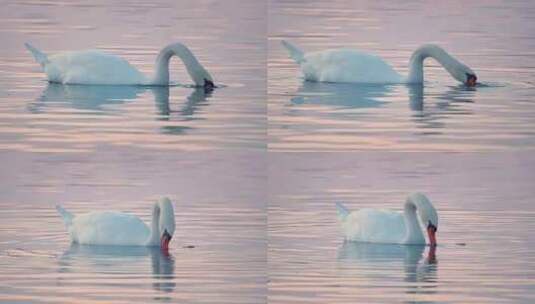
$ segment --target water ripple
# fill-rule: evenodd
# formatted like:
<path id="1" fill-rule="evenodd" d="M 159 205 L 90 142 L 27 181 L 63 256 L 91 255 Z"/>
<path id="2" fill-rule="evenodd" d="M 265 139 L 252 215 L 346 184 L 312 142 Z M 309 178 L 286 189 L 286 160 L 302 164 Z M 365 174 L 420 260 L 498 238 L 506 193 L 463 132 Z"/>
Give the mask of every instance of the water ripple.
<path id="1" fill-rule="evenodd" d="M 300 1 L 271 1 L 269 18 L 268 99 L 269 118 L 268 131 L 268 148 L 272 151 L 347 151 L 364 150 L 461 152 L 466 151 L 500 151 L 519 148 L 535 148 L 535 137 L 524 132 L 535 127 L 535 108 L 532 101 L 535 58 L 530 51 L 534 45 L 524 21 L 519 20 L 519 14 L 533 15 L 533 3 L 523 0 L 500 8 L 472 2 L 470 10 L 458 11 L 445 2 L 438 11 L 432 4 L 405 3 L 403 7 L 386 2 L 380 4 L 349 1 L 328 2 L 310 1 L 306 6 Z M 301 79 L 297 65 L 288 57 L 286 51 L 280 44 L 281 39 L 291 40 L 307 52 L 340 47 L 352 47 L 374 53 L 382 57 L 401 73 L 407 74 L 407 63 L 412 51 L 423 43 L 439 43 L 474 68 L 482 85 L 469 89 L 454 85 L 455 81 L 434 61 L 426 62 L 426 81 L 424 90 L 408 86 L 376 86 L 321 84 L 305 82 Z"/>

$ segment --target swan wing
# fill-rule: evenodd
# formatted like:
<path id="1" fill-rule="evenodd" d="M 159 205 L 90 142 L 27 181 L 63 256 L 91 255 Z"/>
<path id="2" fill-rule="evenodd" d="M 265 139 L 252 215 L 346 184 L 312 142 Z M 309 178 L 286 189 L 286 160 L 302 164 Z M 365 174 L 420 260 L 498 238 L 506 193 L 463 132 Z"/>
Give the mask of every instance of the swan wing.
<path id="1" fill-rule="evenodd" d="M 342 233 L 347 240 L 364 242 L 381 243 L 402 243 L 406 233 L 406 229 L 402 213 L 388 210 L 370 209 L 360 209 L 349 214 L 341 223 Z"/>
<path id="2" fill-rule="evenodd" d="M 145 245 L 149 238 L 150 233 L 150 229 L 142 220 L 135 216 L 123 213 L 115 212 L 92 212 L 87 214 L 77 216 L 73 219 L 73 223 L 70 227 L 69 231 L 73 242 L 90 245 L 107 245 L 130 246 L 138 246 Z"/>
<path id="3" fill-rule="evenodd" d="M 324 82 L 366 83 L 378 84 L 393 83 L 401 83 L 403 79 L 390 65 L 377 56 L 351 49 L 337 49 L 318 52 L 307 53 L 302 61 L 301 68 L 306 80 Z"/>
<path id="4" fill-rule="evenodd" d="M 140 85 L 148 83 L 146 77 L 127 61 L 120 57 L 95 50 L 87 50 L 89 51 L 70 52 L 66 52 L 54 55 L 48 57 L 49 63 L 44 66 L 45 71 L 49 81 L 67 84 L 83 84 L 106 85 Z"/>

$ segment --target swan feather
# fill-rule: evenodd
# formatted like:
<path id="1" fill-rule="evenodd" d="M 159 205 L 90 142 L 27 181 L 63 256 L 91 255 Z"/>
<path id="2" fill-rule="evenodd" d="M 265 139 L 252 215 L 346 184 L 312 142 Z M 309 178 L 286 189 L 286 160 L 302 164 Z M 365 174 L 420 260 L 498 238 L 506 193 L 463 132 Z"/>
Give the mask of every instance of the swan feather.
<path id="1" fill-rule="evenodd" d="M 290 57 L 299 64 L 305 80 L 321 82 L 344 83 L 385 84 L 419 84 L 423 83 L 423 62 L 427 57 L 432 57 L 444 67 L 453 78 L 469 86 L 475 86 L 477 78 L 473 70 L 449 54 L 438 45 L 429 44 L 423 45 L 414 51 L 409 62 L 409 76 L 405 77 L 396 72 L 393 68 L 380 57 L 358 50 L 346 48 L 305 53 L 295 46 L 285 41 L 281 42 L 289 52 Z"/>
<path id="2" fill-rule="evenodd" d="M 186 46 L 180 43 L 173 43 L 163 48 L 157 57 L 155 74 L 152 79 L 147 77 L 128 62 L 124 58 L 97 50 L 71 51 L 51 55 L 47 55 L 28 43 L 24 44 L 35 59 L 42 67 L 47 76 L 49 82 L 68 84 L 99 85 L 132 85 L 169 86 L 169 59 L 173 56 L 178 56 L 182 61 L 189 75 L 196 86 L 212 89 L 216 87 L 211 76 Z"/>
<path id="3" fill-rule="evenodd" d="M 340 204 L 336 204 L 338 216 L 342 234 L 346 240 L 362 242 L 400 244 L 426 244 L 425 238 L 422 232 L 419 220 L 426 225 L 430 220 L 433 224 L 438 225 L 438 217 L 436 211 L 426 196 L 420 193 L 416 193 L 409 196 L 405 205 L 404 211 L 396 211 L 390 210 L 365 208 L 353 211 L 349 211 L 347 208 Z"/>

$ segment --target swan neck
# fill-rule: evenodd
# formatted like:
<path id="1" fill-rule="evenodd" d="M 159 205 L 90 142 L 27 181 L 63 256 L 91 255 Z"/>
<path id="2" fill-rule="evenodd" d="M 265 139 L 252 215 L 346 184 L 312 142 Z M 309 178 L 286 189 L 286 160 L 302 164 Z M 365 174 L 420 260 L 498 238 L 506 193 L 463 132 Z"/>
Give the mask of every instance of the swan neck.
<path id="1" fill-rule="evenodd" d="M 190 50 L 185 46 L 179 43 L 175 43 L 164 47 L 160 52 L 156 60 L 156 69 L 153 84 L 156 85 L 169 85 L 169 64 L 172 56 L 178 56 L 183 63 L 189 75 L 197 87 L 198 86 L 205 86 L 205 80 L 213 81 L 211 77 L 205 69 L 199 62 Z"/>
<path id="2" fill-rule="evenodd" d="M 408 83 L 423 83 L 424 79 L 424 74 L 423 70 L 424 60 L 430 57 L 436 60 L 440 64 L 456 79 L 455 69 L 464 65 L 450 55 L 443 49 L 436 45 L 423 45 L 413 52 L 410 61 Z"/>
<path id="3" fill-rule="evenodd" d="M 417 212 L 417 207 L 415 203 L 411 201 L 406 201 L 404 209 L 404 218 L 406 229 L 406 235 L 404 243 L 409 244 L 420 244 L 425 242 L 425 238 L 418 220 Z"/>
<path id="4" fill-rule="evenodd" d="M 158 245 L 160 240 L 160 235 L 159 226 L 160 216 L 161 210 L 158 203 L 154 204 L 154 205 L 152 213 L 151 230 L 150 236 L 147 245 L 152 246 Z"/>

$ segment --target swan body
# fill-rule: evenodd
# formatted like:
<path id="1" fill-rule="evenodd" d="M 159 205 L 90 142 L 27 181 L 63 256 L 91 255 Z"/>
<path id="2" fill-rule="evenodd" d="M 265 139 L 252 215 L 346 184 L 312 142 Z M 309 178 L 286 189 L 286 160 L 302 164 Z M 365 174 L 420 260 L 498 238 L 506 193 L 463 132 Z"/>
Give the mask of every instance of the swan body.
<path id="1" fill-rule="evenodd" d="M 86 245 L 102 245 L 125 246 L 159 246 L 163 249 L 168 249 L 168 244 L 171 239 L 175 229 L 174 211 L 172 204 L 169 199 L 163 198 L 153 206 L 153 211 L 151 228 L 147 225 L 139 218 L 133 215 L 117 212 L 106 211 L 104 212 L 92 212 L 80 215 L 74 215 L 58 205 L 57 209 L 62 217 L 70 236 L 71 242 Z"/>
<path id="2" fill-rule="evenodd" d="M 351 212 L 341 204 L 337 203 L 337 213 L 342 232 L 346 240 L 363 242 L 380 243 L 421 245 L 425 245 L 426 241 L 420 225 L 420 221 L 426 226 L 430 245 L 436 245 L 435 233 L 438 226 L 438 216 L 436 210 L 426 196 L 420 193 L 414 193 L 409 196 L 405 204 L 403 212 L 386 210 L 370 209 L 366 208 Z"/>
<path id="3" fill-rule="evenodd" d="M 357 50 L 345 48 L 306 53 L 287 41 L 281 41 L 289 53 L 291 58 L 299 65 L 304 76 L 305 80 L 321 82 L 357 83 L 378 84 L 420 84 L 424 82 L 423 71 L 423 62 L 427 57 L 435 58 L 456 80 L 473 87 L 476 83 L 477 77 L 470 68 L 453 57 L 439 46 L 431 44 L 424 45 L 415 50 L 411 57 L 409 75 L 405 77 L 396 72 L 390 65 L 377 56 Z"/>
<path id="4" fill-rule="evenodd" d="M 45 54 L 30 44 L 26 43 L 26 47 L 32 54 L 35 59 L 42 67 L 47 76 L 49 82 L 67 84 L 102 85 L 126 85 L 169 86 L 169 64 L 171 56 L 178 56 L 184 64 L 188 73 L 196 86 L 213 88 L 214 84 L 211 76 L 186 46 L 180 43 L 170 44 L 161 50 L 157 58 L 155 72 L 152 78 L 146 76 L 138 70 L 123 58 L 97 50 L 72 51 L 49 55 Z"/>

